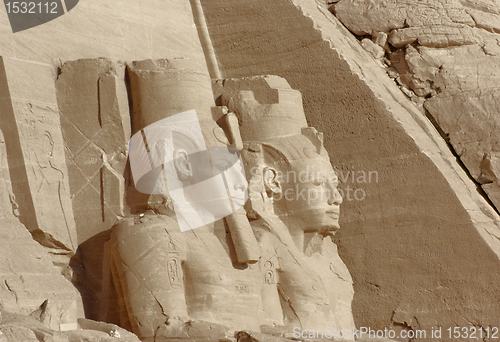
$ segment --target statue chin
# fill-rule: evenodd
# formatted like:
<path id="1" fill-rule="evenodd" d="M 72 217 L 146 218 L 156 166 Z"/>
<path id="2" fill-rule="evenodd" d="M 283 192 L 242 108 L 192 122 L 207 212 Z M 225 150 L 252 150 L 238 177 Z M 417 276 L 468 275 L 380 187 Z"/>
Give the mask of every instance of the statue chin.
<path id="1" fill-rule="evenodd" d="M 322 223 L 320 226 L 319 230 L 322 231 L 326 231 L 324 230 L 331 231 L 336 231 L 340 229 L 339 221 L 339 217 L 338 214 L 326 212 L 323 217 L 322 219 Z"/>
<path id="2" fill-rule="evenodd" d="M 332 231 L 334 232 L 340 229 L 340 227 L 338 221 L 339 220 L 325 220 L 325 221 L 317 231 L 323 232 L 328 231 Z"/>
<path id="3" fill-rule="evenodd" d="M 315 232 L 336 231 L 340 229 L 339 220 L 339 211 L 338 207 L 333 209 L 314 209 L 306 208 L 302 210 L 294 212 L 293 215 L 281 215 L 280 219 L 288 224 L 291 228 L 293 227 L 298 230 L 309 233 L 311 232 Z"/>

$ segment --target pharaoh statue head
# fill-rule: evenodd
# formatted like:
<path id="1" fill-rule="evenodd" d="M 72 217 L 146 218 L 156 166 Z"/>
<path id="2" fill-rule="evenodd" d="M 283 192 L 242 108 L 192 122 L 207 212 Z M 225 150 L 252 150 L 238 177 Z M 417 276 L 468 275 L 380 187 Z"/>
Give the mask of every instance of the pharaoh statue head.
<path id="1" fill-rule="evenodd" d="M 238 151 L 228 148 L 228 142 L 222 129 L 216 125 L 214 119 L 215 105 L 209 81 L 205 74 L 196 75 L 186 61 L 149 61 L 135 62 L 129 66 L 131 82 L 132 101 L 134 110 L 132 130 L 133 134 L 129 146 L 129 157 L 135 186 L 140 192 L 148 194 L 160 194 L 171 198 L 181 231 L 201 227 L 230 215 L 245 203 L 246 180 L 243 173 Z"/>
<path id="2" fill-rule="evenodd" d="M 170 198 L 175 212 L 168 215 L 154 215 L 147 211 L 133 218 L 127 218 L 113 226 L 111 238 L 111 265 L 114 283 L 120 300 L 121 325 L 128 326 L 141 337 L 147 337 L 183 333 L 175 329 L 186 329 L 195 324 L 189 320 L 226 324 L 258 330 L 259 289 L 255 284 L 253 268 L 241 264 L 254 264 L 259 260 L 260 250 L 243 208 L 246 198 L 246 182 L 238 152 L 228 149 L 229 143 L 222 128 L 214 121 L 225 114 L 216 109 L 208 75 L 199 74 L 184 60 L 172 61 L 158 60 L 135 62 L 128 65 L 133 112 L 132 119 L 132 137 L 129 144 L 129 160 L 135 188 L 142 193 Z M 146 254 L 148 262 L 142 259 Z"/>
<path id="3" fill-rule="evenodd" d="M 277 218 L 287 226 L 297 247 L 303 248 L 304 232 L 330 232 L 338 229 L 339 209 L 342 199 L 337 189 L 337 177 L 331 165 L 327 152 L 323 146 L 323 135 L 307 125 L 300 92 L 291 89 L 285 79 L 275 76 L 259 76 L 250 78 L 225 80 L 218 84 L 222 104 L 237 115 L 240 124 L 241 134 L 245 147 L 243 155 L 249 185 L 250 215 L 272 218 Z"/>
<path id="4" fill-rule="evenodd" d="M 221 107 L 216 107 L 209 78 L 206 74 L 196 72 L 197 66 L 187 59 L 177 60 L 149 60 L 131 63 L 128 67 L 130 78 L 133 111 L 132 120 L 132 139 L 138 139 L 129 150 L 132 173 L 134 173 L 134 164 L 140 168 L 144 165 L 150 165 L 139 174 L 152 173 L 152 177 L 146 177 L 147 189 L 155 189 L 151 193 L 167 194 L 172 200 L 181 231 L 203 226 L 208 228 L 211 223 L 223 218 L 227 223 L 236 251 L 238 263 L 255 263 L 259 256 L 258 247 L 242 206 L 246 199 L 246 183 L 238 152 L 234 148 L 228 149 L 229 143 L 224 131 L 215 122 L 225 115 Z M 140 157 L 135 163 L 131 162 L 136 151 Z M 137 187 L 143 177 L 134 177 L 134 181 Z"/>
<path id="5" fill-rule="evenodd" d="M 307 126 L 300 92 L 292 89 L 284 79 L 277 76 L 258 76 L 246 78 L 217 81 L 214 85 L 215 93 L 220 95 L 220 102 L 237 116 L 244 148 L 242 154 L 249 186 L 249 198 L 246 209 L 259 242 L 262 247 L 262 256 L 260 264 L 271 275 L 271 280 L 265 279 L 264 284 L 273 283 L 278 284 L 283 323 L 289 327 L 298 325 L 308 329 L 317 329 L 331 324 L 337 328 L 348 329 L 354 326 L 350 304 L 353 297 L 352 281 L 349 272 L 337 253 L 337 248 L 330 237 L 339 227 L 339 208 L 343 198 L 337 190 L 338 178 L 331 165 L 328 154 L 323 145 L 323 135 L 313 128 Z M 267 293 L 263 297 L 263 302 L 273 302 L 273 296 Z M 267 314 L 273 315 L 273 311 L 268 309 Z"/>

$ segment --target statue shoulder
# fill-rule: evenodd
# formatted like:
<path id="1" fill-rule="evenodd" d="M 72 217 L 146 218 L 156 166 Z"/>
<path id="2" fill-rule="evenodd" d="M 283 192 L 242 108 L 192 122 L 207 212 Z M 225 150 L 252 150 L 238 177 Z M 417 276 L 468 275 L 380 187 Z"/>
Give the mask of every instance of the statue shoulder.
<path id="1" fill-rule="evenodd" d="M 181 232 L 175 219 L 165 215 L 138 215 L 140 216 L 126 218 L 116 223 L 113 227 L 111 233 L 111 242 L 114 249 L 118 251 L 120 255 L 132 255 L 134 250 L 140 249 L 141 253 L 158 247 L 165 248 L 167 252 L 176 252 L 183 260 L 186 253 L 185 249 L 184 236 Z"/>

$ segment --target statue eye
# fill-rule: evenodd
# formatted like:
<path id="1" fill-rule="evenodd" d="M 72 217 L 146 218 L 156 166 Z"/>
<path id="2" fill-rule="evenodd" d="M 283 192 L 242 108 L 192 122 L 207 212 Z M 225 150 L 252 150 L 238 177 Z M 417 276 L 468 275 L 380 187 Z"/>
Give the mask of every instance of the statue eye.
<path id="1" fill-rule="evenodd" d="M 303 183 L 305 183 L 309 181 L 309 176 L 307 175 L 300 175 L 299 177 L 299 181 Z"/>
<path id="2" fill-rule="evenodd" d="M 312 182 L 313 185 L 318 186 L 324 186 L 325 184 L 325 183 L 324 179 L 320 179 L 322 178 L 318 179 L 314 179 Z"/>

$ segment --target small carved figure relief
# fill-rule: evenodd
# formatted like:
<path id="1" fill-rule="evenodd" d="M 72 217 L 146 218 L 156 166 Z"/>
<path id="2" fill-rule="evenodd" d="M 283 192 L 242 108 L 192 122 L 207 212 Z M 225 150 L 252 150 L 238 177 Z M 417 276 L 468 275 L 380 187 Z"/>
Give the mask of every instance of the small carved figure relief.
<path id="1" fill-rule="evenodd" d="M 0 203 L 2 208 L 11 208 L 11 212 L 15 217 L 19 217 L 19 207 L 16 201 L 15 196 L 12 190 L 9 170 L 7 157 L 7 153 L 6 142 L 2 131 L 0 129 L 0 180 L 1 184 L 0 189 Z"/>
<path id="2" fill-rule="evenodd" d="M 64 183 L 64 174 L 56 164 L 54 153 L 54 141 L 50 132 L 45 130 L 38 138 L 37 143 L 37 149 L 31 152 L 31 165 L 36 181 L 36 188 L 34 189 L 36 206 L 42 212 L 38 219 L 41 220 L 41 226 L 53 226 L 54 222 L 62 223 L 64 226 L 60 226 L 56 238 L 64 236 L 68 236 L 72 245 L 77 242 L 71 240 L 72 235 L 69 227 L 68 220 L 63 203 Z M 56 199 L 58 210 L 53 210 L 53 207 L 47 208 L 48 203 L 53 203 L 48 199 Z M 45 209 L 50 212 L 44 213 Z"/>

